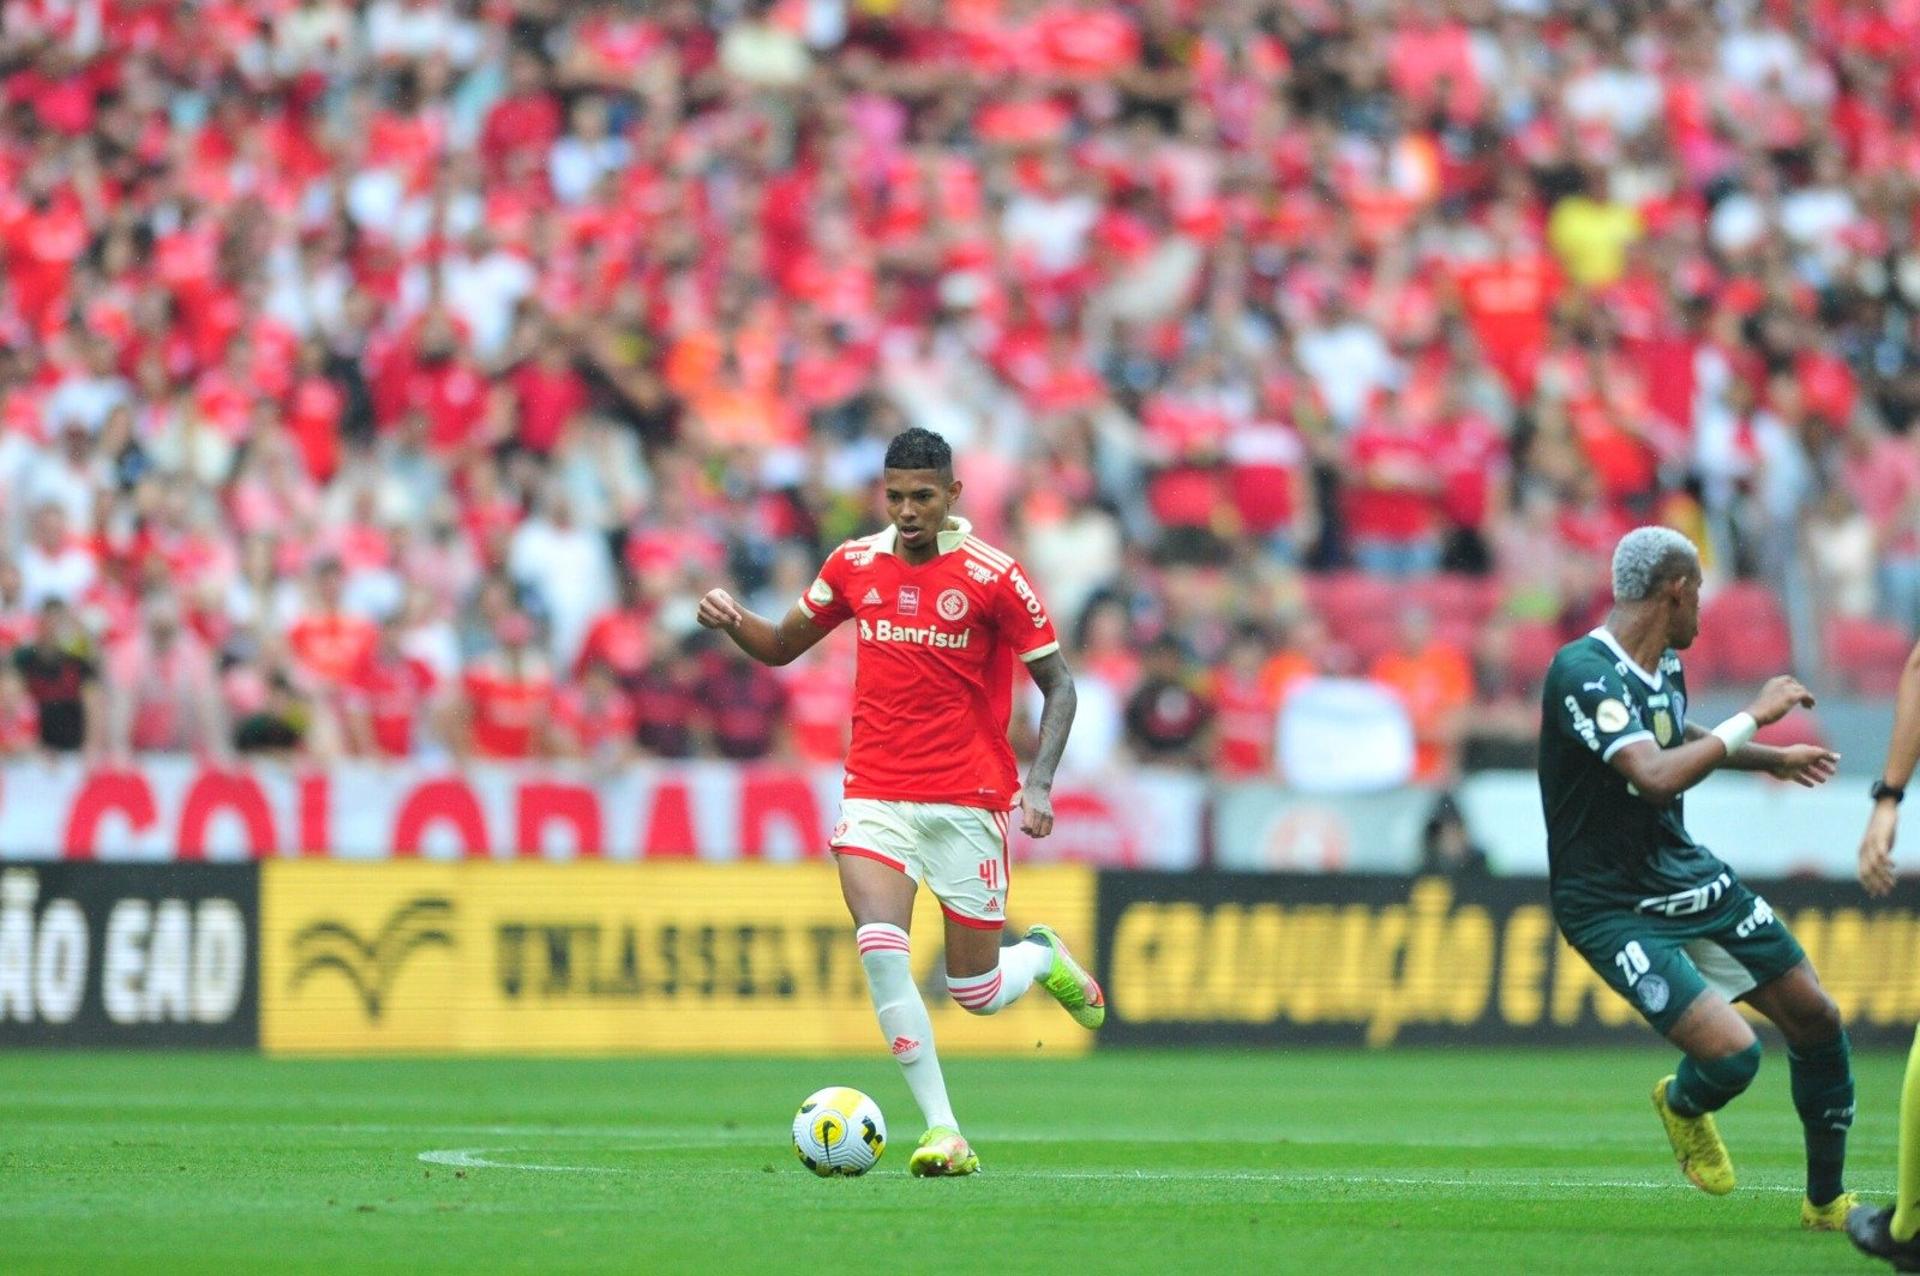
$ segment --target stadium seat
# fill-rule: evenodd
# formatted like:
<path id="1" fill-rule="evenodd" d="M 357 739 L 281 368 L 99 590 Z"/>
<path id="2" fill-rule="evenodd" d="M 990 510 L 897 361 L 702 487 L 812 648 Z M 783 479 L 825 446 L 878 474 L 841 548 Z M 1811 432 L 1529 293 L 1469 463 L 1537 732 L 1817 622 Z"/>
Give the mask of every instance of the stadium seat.
<path id="1" fill-rule="evenodd" d="M 1897 626 L 1868 618 L 1834 617 L 1827 624 L 1824 635 L 1824 665 L 1848 691 L 1862 695 L 1890 695 L 1896 690 L 1912 644 L 1908 635 Z"/>
<path id="2" fill-rule="evenodd" d="M 1485 622 L 1499 604 L 1501 589 L 1497 581 L 1457 574 L 1442 574 L 1415 584 L 1412 591 L 1413 599 L 1431 612 L 1437 622 L 1459 621 L 1476 626 Z"/>
<path id="3" fill-rule="evenodd" d="M 1688 662 L 1698 681 L 1734 683 L 1757 681 L 1789 670 L 1792 664 L 1792 640 L 1783 609 L 1771 589 L 1751 582 L 1735 582 L 1702 606 L 1702 650 Z"/>
<path id="4" fill-rule="evenodd" d="M 1551 622 L 1537 621 L 1515 622 L 1511 630 L 1508 657 L 1508 675 L 1517 684 L 1533 688 L 1539 687 L 1547 670 L 1564 641 L 1558 627 Z"/>
<path id="5" fill-rule="evenodd" d="M 1474 621 L 1462 618 L 1442 618 L 1436 619 L 1434 633 L 1435 639 L 1464 652 L 1470 652 L 1474 649 L 1481 627 Z"/>
<path id="6" fill-rule="evenodd" d="M 1306 589 L 1314 608 L 1331 631 L 1337 635 L 1350 626 L 1380 619 L 1397 620 L 1402 595 L 1392 582 L 1357 572 L 1343 572 L 1307 577 Z"/>
<path id="7" fill-rule="evenodd" d="M 1721 642 L 1715 635 L 1703 629 L 1694 642 L 1682 655 L 1686 679 L 1693 690 L 1718 685 L 1722 676 Z"/>
<path id="8" fill-rule="evenodd" d="M 1335 640 L 1349 648 L 1355 656 L 1357 668 L 1366 669 L 1374 660 L 1394 649 L 1399 637 L 1398 617 L 1388 614 L 1373 616 L 1357 615 L 1332 630 Z"/>

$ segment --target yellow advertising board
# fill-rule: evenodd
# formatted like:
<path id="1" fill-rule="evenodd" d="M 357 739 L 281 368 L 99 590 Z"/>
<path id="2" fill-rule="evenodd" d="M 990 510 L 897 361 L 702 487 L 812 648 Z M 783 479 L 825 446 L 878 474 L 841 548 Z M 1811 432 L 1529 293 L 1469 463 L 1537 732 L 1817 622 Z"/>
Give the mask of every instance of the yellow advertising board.
<path id="1" fill-rule="evenodd" d="M 266 1050 L 287 1053 L 619 1053 L 630 1052 L 835 1054 L 884 1049 L 832 866 L 674 863 L 365 862 L 267 861 L 261 884 L 261 1041 Z M 944 995 L 939 905 L 923 890 L 913 926 L 915 968 L 945 1054 L 1084 1054 L 1092 1038 L 1043 995 L 1031 996 L 992 1017 L 972 1017 Z M 1094 875 L 1083 867 L 1032 867 L 1016 874 L 1008 922 L 1015 933 L 1034 920 L 1055 925 L 1092 960 Z"/>

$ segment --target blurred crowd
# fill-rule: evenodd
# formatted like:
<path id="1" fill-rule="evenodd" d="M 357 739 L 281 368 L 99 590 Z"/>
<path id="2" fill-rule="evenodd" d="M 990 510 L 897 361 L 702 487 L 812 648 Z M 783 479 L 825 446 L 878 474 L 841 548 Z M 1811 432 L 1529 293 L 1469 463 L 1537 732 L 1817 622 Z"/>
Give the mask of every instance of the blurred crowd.
<path id="1" fill-rule="evenodd" d="M 1544 656 L 1595 621 L 1613 539 L 1640 521 L 1675 524 L 1701 544 L 1713 591 L 1745 591 L 1803 669 L 1842 640 L 1894 651 L 1920 626 L 1920 202 L 1920 6 L 1903 0 L 1373 0 L 371 0 L 8 0 L 0 27 L 0 548 L 0 747 L 405 756 L 839 758 L 851 679 L 843 640 L 776 675 L 693 633 L 693 599 L 716 583 L 779 615 L 837 540 L 879 525 L 873 490 L 886 438 L 913 423 L 952 441 L 976 531 L 1022 558 L 1071 642 L 1082 698 L 1073 762 L 1090 770 L 1139 759 L 1256 775 L 1313 765 L 1331 731 L 1390 732 L 1423 777 L 1525 753 Z"/>

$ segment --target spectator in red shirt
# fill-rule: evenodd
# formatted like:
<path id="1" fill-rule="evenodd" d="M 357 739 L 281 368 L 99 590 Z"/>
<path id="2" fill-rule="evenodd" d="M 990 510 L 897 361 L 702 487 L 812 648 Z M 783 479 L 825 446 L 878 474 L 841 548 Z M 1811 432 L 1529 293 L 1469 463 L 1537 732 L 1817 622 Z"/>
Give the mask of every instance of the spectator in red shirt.
<path id="1" fill-rule="evenodd" d="M 514 612 L 497 626 L 498 647 L 470 661 L 462 682 L 462 695 L 458 698 L 453 739 L 459 742 L 460 750 L 487 760 L 525 760 L 550 755 L 554 683 L 548 660 L 535 645 L 535 625 L 526 615 Z"/>
<path id="2" fill-rule="evenodd" d="M 514 372 L 511 382 L 518 401 L 518 427 L 516 439 L 520 446 L 544 458 L 555 450 L 569 421 L 586 407 L 590 399 L 586 382 L 573 365 L 570 347 L 562 334 L 551 328 L 544 332 L 535 355 Z"/>
<path id="3" fill-rule="evenodd" d="M 405 758 L 413 754 L 431 716 L 431 703 L 436 683 L 433 670 L 404 650 L 405 623 L 396 617 L 380 626 L 377 641 L 345 690 L 342 715 L 347 747 L 355 756 Z"/>
<path id="4" fill-rule="evenodd" d="M 1521 400 L 1531 396 L 1538 362 L 1547 342 L 1549 309 L 1563 286 L 1557 265 L 1523 226 L 1519 210 L 1511 204 L 1501 204 L 1492 213 L 1493 256 L 1467 262 L 1454 269 L 1453 282 L 1462 310 L 1490 365 L 1504 378 L 1509 392 Z"/>
<path id="5" fill-rule="evenodd" d="M 372 620 L 347 612 L 342 605 L 346 578 L 340 559 L 330 556 L 317 561 L 312 572 L 312 603 L 310 609 L 290 626 L 287 633 L 287 645 L 299 674 L 308 684 L 324 694 L 332 695 L 351 684 L 358 672 L 364 667 L 377 641 L 378 632 Z"/>
<path id="6" fill-rule="evenodd" d="M 590 666 L 597 664 L 605 666 L 618 682 L 631 690 L 647 668 L 652 647 L 651 630 L 655 612 L 643 596 L 637 579 L 631 571 L 622 569 L 617 574 L 618 599 L 615 606 L 596 616 L 588 626 L 573 668 L 574 677 L 581 680 Z"/>
<path id="7" fill-rule="evenodd" d="M 1442 487 L 1439 498 L 1445 541 L 1444 564 L 1447 569 L 1478 574 L 1489 570 L 1492 554 L 1488 539 L 1491 523 L 1499 510 L 1508 474 L 1508 441 L 1490 419 L 1472 406 L 1463 377 L 1457 376 L 1449 381 L 1440 408 L 1440 418 L 1432 435 Z"/>
<path id="8" fill-rule="evenodd" d="M 1436 466 L 1437 450 L 1431 432 L 1411 419 L 1397 399 L 1388 397 L 1349 440 L 1346 514 L 1354 560 L 1365 572 L 1401 578 L 1433 572 L 1440 562 L 1438 519 L 1441 478 Z"/>
<path id="9" fill-rule="evenodd" d="M 509 89 L 507 95 L 490 109 L 482 130 L 480 151 L 495 178 L 503 176 L 517 163 L 529 156 L 536 158 L 543 172 L 549 148 L 562 132 L 562 111 L 548 85 L 548 70 L 539 55 L 522 47 L 516 49 L 509 59 Z"/>
<path id="10" fill-rule="evenodd" d="M 1215 712 L 1213 764 L 1214 773 L 1231 778 L 1248 778 L 1272 775 L 1274 767 L 1272 752 L 1277 726 L 1279 699 L 1271 680 L 1263 676 L 1272 652 L 1272 645 L 1258 628 L 1246 627 L 1237 632 L 1227 649 L 1222 665 L 1214 672 L 1209 695 Z"/>
<path id="11" fill-rule="evenodd" d="M 591 661 L 578 682 L 561 690 L 555 698 L 554 723 L 557 751 L 566 756 L 616 764 L 628 761 L 637 754 L 637 716 L 633 699 L 606 663 Z"/>
<path id="12" fill-rule="evenodd" d="M 301 345 L 297 375 L 285 401 L 286 425 L 304 463 L 308 476 L 317 483 L 325 483 L 333 477 L 339 466 L 342 428 L 347 407 L 347 397 L 340 385 L 326 374 L 326 351 L 318 341 L 309 341 Z"/>

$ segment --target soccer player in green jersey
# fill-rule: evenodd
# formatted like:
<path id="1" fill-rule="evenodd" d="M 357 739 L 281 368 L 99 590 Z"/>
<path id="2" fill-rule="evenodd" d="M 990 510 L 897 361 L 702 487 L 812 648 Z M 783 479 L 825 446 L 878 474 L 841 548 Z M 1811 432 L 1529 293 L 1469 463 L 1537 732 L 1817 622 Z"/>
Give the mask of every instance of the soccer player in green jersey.
<path id="1" fill-rule="evenodd" d="M 1892 852 L 1898 831 L 1899 806 L 1920 759 L 1920 644 L 1909 653 L 1897 690 L 1893 732 L 1883 768 L 1871 791 L 1874 806 L 1858 852 L 1859 877 L 1868 894 L 1878 898 L 1890 894 L 1896 882 Z M 1889 1206 L 1859 1205 L 1848 1218 L 1848 1234 L 1861 1251 L 1888 1261 L 1899 1271 L 1920 1272 L 1920 1034 L 1917 1030 L 1906 1071 L 1901 1101 L 1896 1204 Z"/>
<path id="2" fill-rule="evenodd" d="M 1778 1025 L 1788 1044 L 1792 1096 L 1806 1134 L 1807 1180 L 1801 1225 L 1814 1230 L 1839 1230 L 1856 1199 L 1843 1188 L 1845 1144 L 1855 1105 L 1848 1041 L 1837 1009 L 1783 921 L 1722 860 L 1688 836 L 1681 795 L 1719 768 L 1762 771 L 1812 788 L 1832 777 L 1838 755 L 1810 744 L 1776 749 L 1752 743 L 1756 730 L 1815 700 L 1792 676 L 1772 678 L 1747 709 L 1708 731 L 1686 721 L 1687 691 L 1680 657 L 1698 634 L 1701 569 L 1693 543 L 1669 528 L 1643 526 L 1621 539 L 1612 561 L 1614 606 L 1604 625 L 1558 651 L 1545 679 L 1539 772 L 1547 828 L 1553 914 L 1568 943 L 1684 1055 L 1675 1073 L 1655 1084 L 1652 1099 L 1684 1175 L 1715 1196 L 1735 1188 L 1734 1169 L 1711 1115 L 1749 1087 L 1760 1065 L 1761 1044 L 1732 1003 L 1743 999 Z"/>

